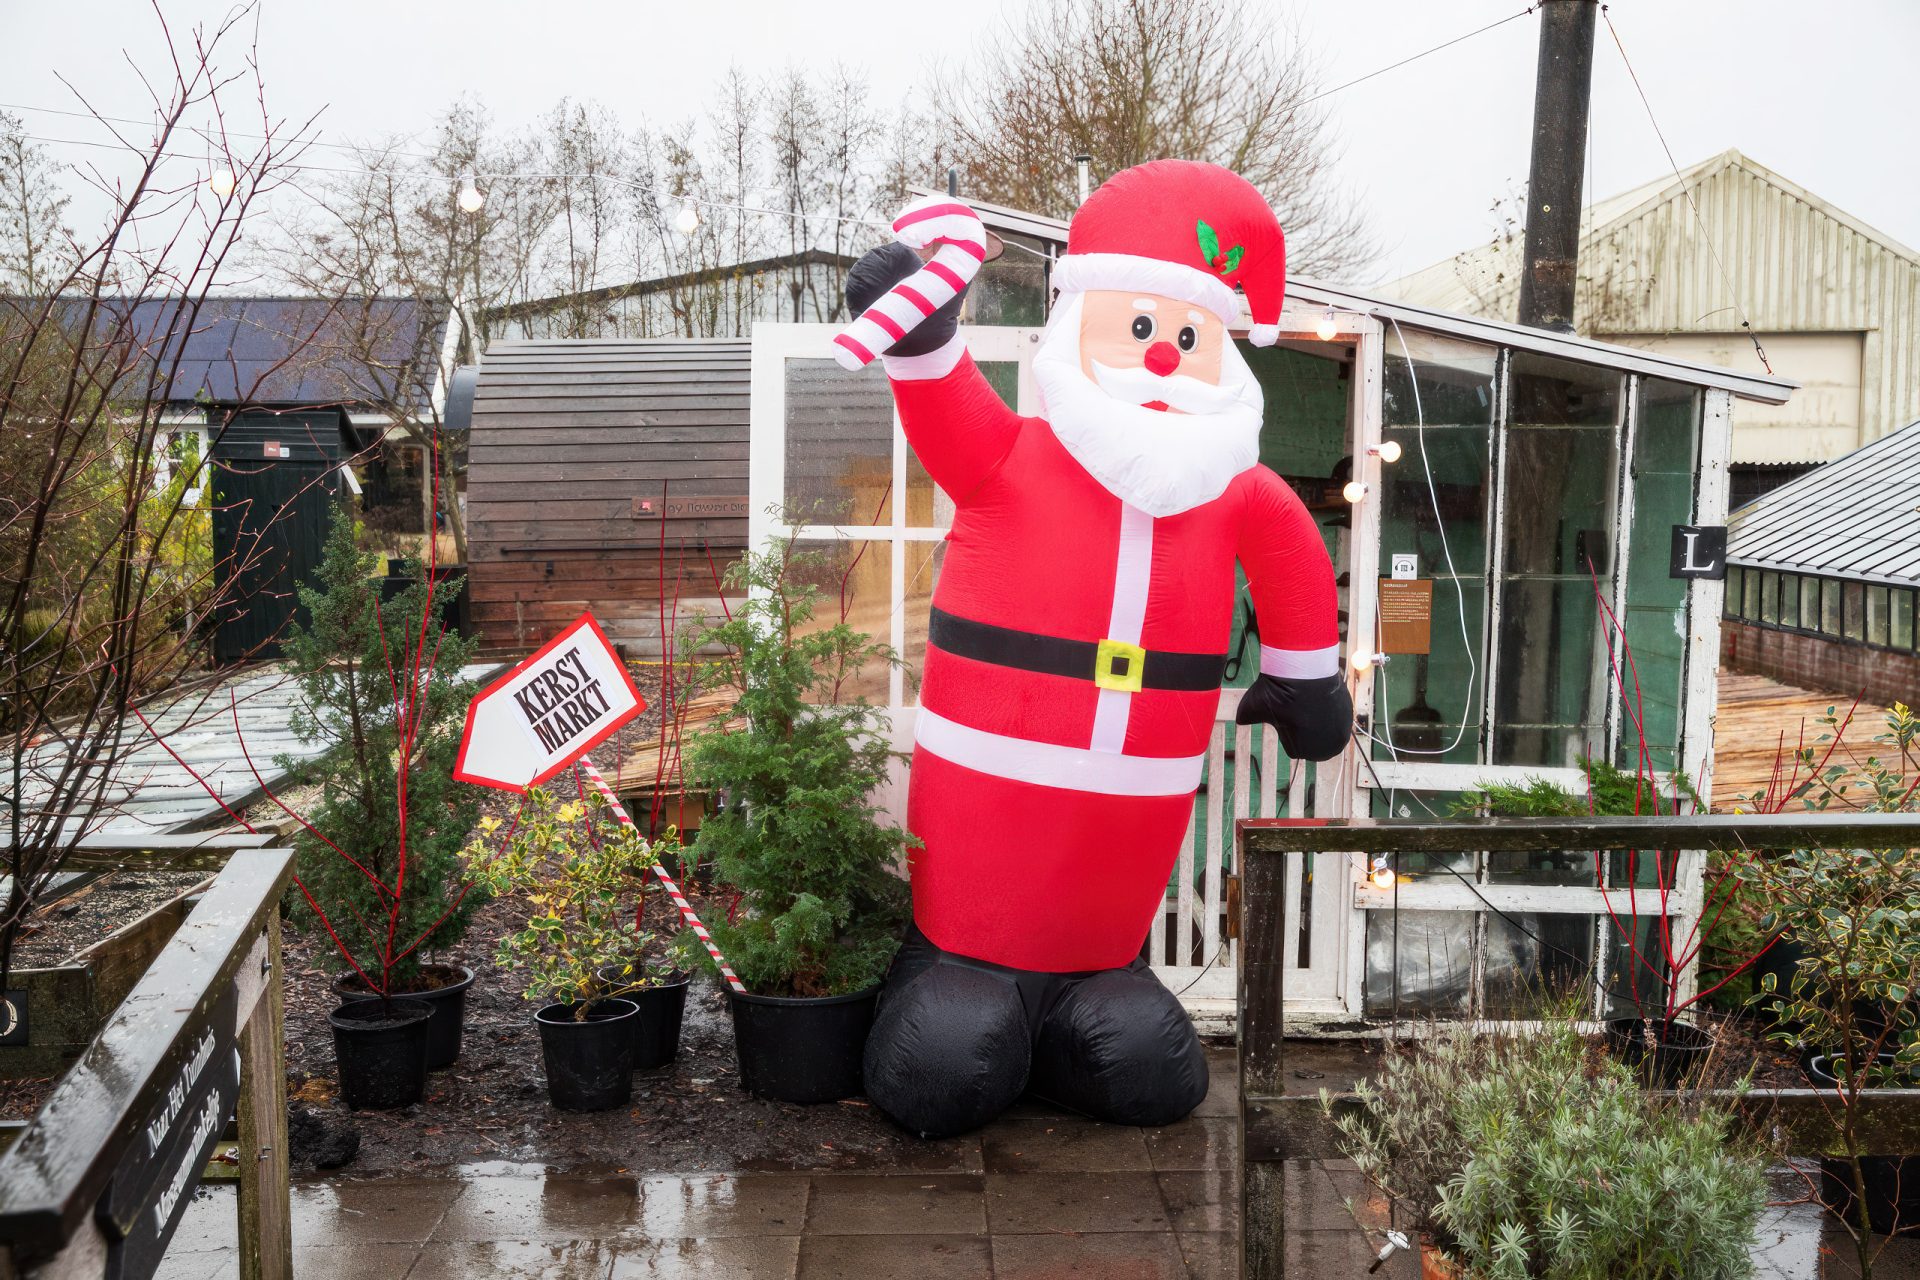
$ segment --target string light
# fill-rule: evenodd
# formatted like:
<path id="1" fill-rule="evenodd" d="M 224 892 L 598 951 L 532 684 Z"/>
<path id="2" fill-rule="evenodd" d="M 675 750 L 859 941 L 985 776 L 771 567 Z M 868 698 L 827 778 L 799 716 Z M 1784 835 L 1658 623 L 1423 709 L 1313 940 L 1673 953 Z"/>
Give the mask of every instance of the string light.
<path id="1" fill-rule="evenodd" d="M 1351 504 L 1358 504 L 1364 499 L 1368 491 L 1368 486 L 1362 482 L 1357 480 L 1348 481 L 1343 487 L 1342 494 L 1345 500 Z"/>
<path id="2" fill-rule="evenodd" d="M 693 205 L 689 204 L 683 206 L 675 216 L 675 227 L 681 234 L 689 236 L 693 235 L 700 225 L 700 216 L 698 211 Z"/>
<path id="3" fill-rule="evenodd" d="M 1380 458 L 1382 462 L 1390 464 L 1399 461 L 1402 455 L 1402 446 L 1396 441 L 1389 440 L 1369 449 L 1369 453 Z"/>
<path id="4" fill-rule="evenodd" d="M 485 197 L 478 189 L 474 179 L 470 174 L 462 177 L 462 184 L 456 198 L 459 208 L 470 214 L 478 213 L 484 205 Z"/>
<path id="5" fill-rule="evenodd" d="M 1393 888 L 1397 879 L 1396 874 L 1389 865 L 1387 856 L 1383 854 L 1374 858 L 1370 875 L 1370 881 L 1377 889 L 1388 890 Z M 1382 1257 L 1387 1255 L 1383 1252 Z"/>
<path id="6" fill-rule="evenodd" d="M 1376 666 L 1383 665 L 1389 661 L 1389 656 L 1383 653 L 1356 651 L 1349 657 L 1349 664 L 1356 673 L 1364 673 Z"/>
<path id="7" fill-rule="evenodd" d="M 1324 342 L 1329 342 L 1335 339 L 1339 332 L 1339 324 L 1334 310 L 1330 305 L 1326 312 L 1317 322 L 1315 332 L 1317 337 Z"/>
<path id="8" fill-rule="evenodd" d="M 237 185 L 236 174 L 229 168 L 223 167 L 213 171 L 207 180 L 207 186 L 216 196 L 224 200 L 233 194 Z"/>

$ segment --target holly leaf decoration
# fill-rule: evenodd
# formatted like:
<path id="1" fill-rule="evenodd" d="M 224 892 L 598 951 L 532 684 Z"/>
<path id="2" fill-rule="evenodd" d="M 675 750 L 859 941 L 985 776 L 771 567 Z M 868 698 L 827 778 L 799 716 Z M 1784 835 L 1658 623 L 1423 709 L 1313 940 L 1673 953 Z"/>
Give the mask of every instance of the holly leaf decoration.
<path id="1" fill-rule="evenodd" d="M 1204 263 L 1211 265 L 1220 253 L 1218 237 L 1213 228 L 1203 220 L 1197 220 L 1196 226 L 1199 245 Z"/>
<path id="2" fill-rule="evenodd" d="M 1243 247 L 1236 245 L 1227 251 L 1224 265 L 1221 269 L 1221 275 L 1230 274 L 1236 270 L 1243 256 Z"/>

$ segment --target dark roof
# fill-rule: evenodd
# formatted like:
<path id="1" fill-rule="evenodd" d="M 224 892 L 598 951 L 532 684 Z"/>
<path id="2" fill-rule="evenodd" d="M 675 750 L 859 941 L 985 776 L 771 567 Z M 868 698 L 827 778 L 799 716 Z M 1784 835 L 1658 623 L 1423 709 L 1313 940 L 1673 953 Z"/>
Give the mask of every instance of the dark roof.
<path id="1" fill-rule="evenodd" d="M 393 298 L 209 297 L 189 319 L 174 298 L 105 299 L 95 323 L 101 331 L 136 343 L 149 359 L 176 364 L 163 398 L 172 402 L 212 401 L 286 406 L 336 404 L 384 407 L 398 403 L 424 405 L 432 389 L 450 307 L 443 301 Z M 61 305 L 73 324 L 83 323 L 85 302 L 75 299 Z"/>
<path id="2" fill-rule="evenodd" d="M 486 313 L 489 319 L 518 319 L 545 314 L 572 306 L 587 305 L 609 305 L 629 297 L 635 297 L 722 280 L 790 269 L 797 266 L 827 266 L 839 270 L 847 270 L 856 260 L 856 255 L 836 254 L 828 250 L 812 248 L 794 253 L 723 265 L 566 294 L 556 295 L 493 308 Z"/>
<path id="3" fill-rule="evenodd" d="M 1902 585 L 1920 585 L 1920 422 L 1916 422 L 1768 492 L 1734 512 L 1730 520 L 1728 561 L 1736 564 Z"/>

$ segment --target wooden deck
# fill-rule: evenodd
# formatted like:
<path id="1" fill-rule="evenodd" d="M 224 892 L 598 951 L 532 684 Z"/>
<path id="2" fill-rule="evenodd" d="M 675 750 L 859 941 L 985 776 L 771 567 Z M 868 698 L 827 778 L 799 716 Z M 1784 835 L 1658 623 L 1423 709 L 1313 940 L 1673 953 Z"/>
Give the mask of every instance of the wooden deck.
<path id="1" fill-rule="evenodd" d="M 1751 796 L 1770 792 L 1775 803 L 1792 790 L 1804 788 L 1810 773 L 1805 765 L 1796 768 L 1795 754 L 1802 747 L 1815 747 L 1817 755 L 1825 754 L 1833 728 L 1824 722 L 1830 712 L 1845 722 L 1852 707 L 1852 699 L 1796 688 L 1762 676 L 1722 671 L 1719 675 L 1712 792 L 1713 808 L 1725 812 L 1737 806 L 1752 812 Z M 1827 762 L 1853 770 L 1876 735 L 1885 731 L 1886 707 L 1863 702 L 1852 710 L 1852 718 L 1842 743 Z"/>

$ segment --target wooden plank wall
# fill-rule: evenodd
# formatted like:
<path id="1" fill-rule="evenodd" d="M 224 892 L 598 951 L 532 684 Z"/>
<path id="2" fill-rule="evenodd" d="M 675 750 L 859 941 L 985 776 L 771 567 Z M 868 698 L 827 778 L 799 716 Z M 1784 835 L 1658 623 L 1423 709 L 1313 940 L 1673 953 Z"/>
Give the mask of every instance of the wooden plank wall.
<path id="1" fill-rule="evenodd" d="M 716 569 L 722 575 L 746 545 L 747 517 L 698 519 L 636 515 L 635 499 L 649 500 L 657 512 L 663 498 L 742 497 L 748 493 L 749 344 L 744 341 L 658 340 L 549 340 L 493 343 L 481 363 L 472 419 L 468 480 L 469 574 L 473 619 L 487 653 L 526 653 L 590 607 L 610 636 L 633 656 L 659 656 L 662 612 L 717 611 Z"/>

